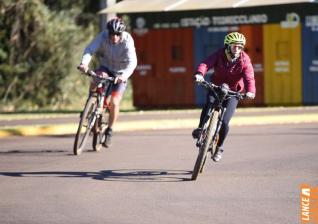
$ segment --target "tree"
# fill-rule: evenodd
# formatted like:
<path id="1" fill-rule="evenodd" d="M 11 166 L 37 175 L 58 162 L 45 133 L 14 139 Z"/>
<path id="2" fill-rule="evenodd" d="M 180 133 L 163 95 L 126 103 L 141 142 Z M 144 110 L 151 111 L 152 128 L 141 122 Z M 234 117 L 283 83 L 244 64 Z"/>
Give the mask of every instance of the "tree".
<path id="1" fill-rule="evenodd" d="M 57 5 L 51 4 L 38 0 L 24 0 L 13 2 L 8 0 L 0 2 L 0 81 L 0 90 L 1 110 L 11 109 L 11 110 L 43 108 L 47 107 L 56 108 L 68 100 L 63 89 L 64 81 L 69 78 L 71 71 L 74 70 L 74 62 L 78 56 L 78 52 L 83 49 L 77 49 L 89 39 L 91 39 L 94 32 L 92 25 L 83 23 L 89 21 L 81 18 L 81 6 L 77 5 L 71 8 L 62 4 L 61 7 L 66 7 L 66 9 L 61 8 Z M 76 88 L 75 84 L 69 88 Z"/>

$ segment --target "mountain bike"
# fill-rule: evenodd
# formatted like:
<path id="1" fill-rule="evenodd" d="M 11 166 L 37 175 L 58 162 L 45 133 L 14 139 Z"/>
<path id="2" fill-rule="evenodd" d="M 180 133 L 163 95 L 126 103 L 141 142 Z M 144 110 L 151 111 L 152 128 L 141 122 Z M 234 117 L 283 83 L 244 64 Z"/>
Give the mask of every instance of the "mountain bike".
<path id="1" fill-rule="evenodd" d="M 226 109 L 223 105 L 224 101 L 232 97 L 236 97 L 239 101 L 240 100 L 245 98 L 245 94 L 238 92 L 230 90 L 227 84 L 223 84 L 220 86 L 215 85 L 212 83 L 205 81 L 204 81 L 197 83 L 211 91 L 215 98 L 216 99 L 214 105 L 209 109 L 205 124 L 203 126 L 202 130 L 198 139 L 196 145 L 199 149 L 199 151 L 192 174 L 191 180 L 197 180 L 198 174 L 203 172 L 204 167 L 207 157 L 208 152 L 211 152 L 212 157 L 215 152 L 219 137 L 219 132 L 221 128 L 224 116 Z"/>
<path id="2" fill-rule="evenodd" d="M 78 128 L 75 136 L 75 140 L 73 149 L 74 155 L 80 155 L 82 152 L 85 146 L 89 136 L 93 135 L 93 140 L 92 144 L 93 148 L 93 151 L 100 151 L 102 147 L 102 144 L 105 140 L 105 133 L 107 125 L 109 113 L 109 109 L 107 101 L 107 97 L 109 96 L 115 77 L 102 78 L 93 71 L 89 69 L 86 73 L 82 73 L 93 78 L 97 81 L 96 90 L 90 92 L 83 111 L 82 111 Z"/>

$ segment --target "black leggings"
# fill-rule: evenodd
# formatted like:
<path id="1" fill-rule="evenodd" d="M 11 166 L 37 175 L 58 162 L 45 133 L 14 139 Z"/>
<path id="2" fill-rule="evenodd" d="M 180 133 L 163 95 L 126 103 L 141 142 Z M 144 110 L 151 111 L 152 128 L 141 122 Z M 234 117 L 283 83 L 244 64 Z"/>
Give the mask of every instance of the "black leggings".
<path id="1" fill-rule="evenodd" d="M 226 108 L 226 112 L 225 112 L 223 121 L 222 126 L 220 130 L 219 137 L 218 146 L 222 148 L 225 139 L 229 131 L 229 123 L 231 119 L 235 112 L 238 103 L 238 99 L 234 98 L 236 97 L 232 97 L 227 100 L 223 102 L 223 106 Z M 203 108 L 201 112 L 199 127 L 202 128 L 204 123 L 206 122 L 208 113 L 210 108 L 214 105 L 215 99 L 215 98 L 211 92 L 210 91 L 208 95 L 207 93 L 207 98 L 206 103 Z"/>

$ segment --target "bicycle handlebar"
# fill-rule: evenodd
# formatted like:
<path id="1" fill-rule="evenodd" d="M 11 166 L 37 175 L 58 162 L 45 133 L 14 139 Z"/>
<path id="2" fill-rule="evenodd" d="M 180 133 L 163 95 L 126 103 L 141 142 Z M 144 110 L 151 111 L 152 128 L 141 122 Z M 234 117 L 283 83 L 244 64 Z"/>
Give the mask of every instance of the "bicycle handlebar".
<path id="1" fill-rule="evenodd" d="M 224 91 L 224 90 L 226 91 L 226 95 L 233 96 L 239 99 L 240 100 L 246 98 L 246 94 L 245 93 L 243 94 L 239 92 L 230 90 L 230 89 L 220 86 L 218 86 L 210 82 L 204 81 L 200 82 L 196 82 L 200 85 L 204 87 L 212 90 L 213 91 L 217 90 Z"/>
<path id="2" fill-rule="evenodd" d="M 116 79 L 113 77 L 107 77 L 105 78 L 101 77 L 98 75 L 92 70 L 88 69 L 88 71 L 86 72 L 82 72 L 79 68 L 78 66 L 77 69 L 81 71 L 83 75 L 84 74 L 88 76 L 96 78 L 102 80 L 114 81 Z"/>

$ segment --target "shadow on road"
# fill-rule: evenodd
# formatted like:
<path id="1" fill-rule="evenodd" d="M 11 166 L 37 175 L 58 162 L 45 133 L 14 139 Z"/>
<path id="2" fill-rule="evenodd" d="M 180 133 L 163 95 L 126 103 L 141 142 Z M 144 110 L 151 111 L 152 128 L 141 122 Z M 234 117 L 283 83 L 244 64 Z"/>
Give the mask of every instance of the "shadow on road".
<path id="1" fill-rule="evenodd" d="M 189 176 L 193 171 L 177 170 L 172 170 L 150 169 L 122 169 L 120 170 L 106 170 L 98 172 L 89 172 L 55 171 L 31 172 L 0 172 L 0 175 L 4 176 L 17 177 L 47 177 L 76 178 L 91 178 L 96 180 L 109 181 L 135 182 L 173 182 L 186 181 L 190 180 L 190 177 L 185 177 L 185 175 Z"/>
<path id="2" fill-rule="evenodd" d="M 9 151 L 0 152 L 0 155 L 4 155 L 17 154 L 34 154 L 51 153 L 60 153 L 69 152 L 65 150 L 7 150 Z"/>

